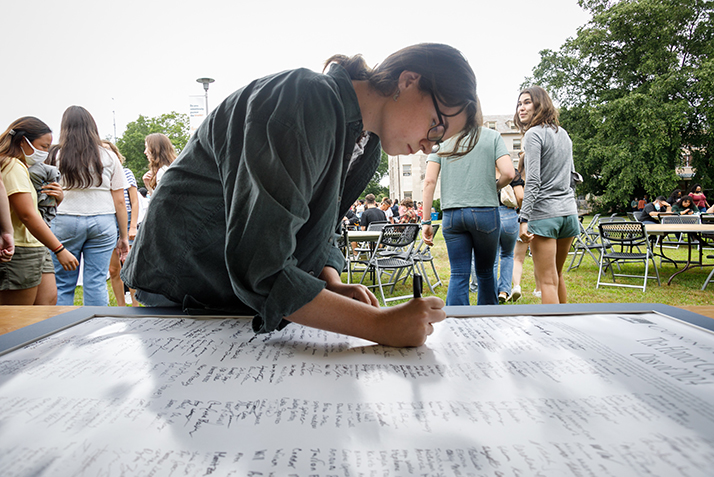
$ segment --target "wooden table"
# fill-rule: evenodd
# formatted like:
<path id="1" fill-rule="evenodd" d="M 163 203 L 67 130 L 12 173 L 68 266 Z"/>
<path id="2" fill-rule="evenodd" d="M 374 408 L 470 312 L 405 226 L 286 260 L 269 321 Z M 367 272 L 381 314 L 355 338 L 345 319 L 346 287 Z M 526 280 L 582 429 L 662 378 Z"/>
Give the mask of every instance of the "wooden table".
<path id="1" fill-rule="evenodd" d="M 74 310 L 80 308 L 76 306 L 0 306 L 0 335 L 1 335 L 46 319 L 56 315 Z"/>
<path id="2" fill-rule="evenodd" d="M 695 267 L 714 266 L 714 263 L 708 264 L 703 264 L 703 245 L 706 241 L 701 234 L 714 234 L 714 224 L 653 224 L 645 223 L 645 232 L 649 235 L 665 235 L 679 233 L 687 233 L 687 239 L 688 257 L 684 268 L 671 275 L 668 281 L 668 285 L 670 285 L 674 277 L 690 269 Z M 699 252 L 699 257 L 697 261 L 692 261 L 692 248 L 695 244 L 698 248 Z"/>

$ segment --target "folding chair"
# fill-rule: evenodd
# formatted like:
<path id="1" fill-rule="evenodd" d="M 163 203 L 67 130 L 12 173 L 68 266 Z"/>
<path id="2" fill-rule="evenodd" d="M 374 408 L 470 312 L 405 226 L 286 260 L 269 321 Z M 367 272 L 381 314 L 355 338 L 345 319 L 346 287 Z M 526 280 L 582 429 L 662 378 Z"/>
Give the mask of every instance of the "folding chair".
<path id="1" fill-rule="evenodd" d="M 570 271 L 579 267 L 586 253 L 588 253 L 593 259 L 597 266 L 599 263 L 599 259 L 593 254 L 592 250 L 597 250 L 600 254 L 602 253 L 603 245 L 597 234 L 589 234 L 581 222 L 580 225 L 580 234 L 574 238 L 572 245 L 573 249 L 573 256 L 569 267 L 567 271 Z M 578 256 L 580 257 L 576 266 L 575 261 Z"/>
<path id="2" fill-rule="evenodd" d="M 611 223 L 622 222 L 626 222 L 626 220 L 624 217 L 612 216 L 610 217 L 604 217 L 599 219 L 598 225 L 602 223 Z"/>
<path id="3" fill-rule="evenodd" d="M 662 224 L 700 224 L 700 215 L 670 215 L 668 216 L 663 216 L 659 219 Z M 686 241 L 682 241 L 683 233 L 673 234 L 677 236 L 677 240 L 665 240 L 670 235 L 662 236 L 661 243 L 667 244 L 677 249 L 678 249 L 680 245 L 686 244 Z"/>
<path id="4" fill-rule="evenodd" d="M 588 225 L 585 229 L 587 233 L 598 236 L 597 226 L 601 213 L 600 215 L 599 213 L 594 215 L 592 219 Z"/>
<path id="5" fill-rule="evenodd" d="M 645 292 L 648 279 L 656 278 L 658 283 L 661 284 L 654 258 L 645 229 L 645 225 L 640 222 L 624 222 L 604 223 L 599 223 L 600 237 L 604 247 L 600 256 L 598 277 L 596 288 L 601 285 L 640 288 Z M 645 266 L 644 275 L 635 275 L 619 273 L 615 273 L 614 266 L 629 262 L 643 262 Z M 643 278 L 643 286 L 615 283 L 615 277 L 624 277 Z M 612 276 L 612 282 L 602 282 L 604 272 L 605 274 L 608 267 Z M 656 277 L 649 276 L 649 263 L 650 259 L 655 270 Z M 605 247 L 606 240 L 611 249 L 609 252 Z"/>
<path id="6" fill-rule="evenodd" d="M 430 246 L 426 245 L 422 236 L 422 238 L 412 254 L 415 263 L 421 270 L 421 274 L 424 278 L 432 294 L 434 294 L 434 288 L 442 284 L 434 263 L 434 258 L 431 253 Z M 435 282 L 432 284 L 426 272 L 425 262 L 431 263 L 430 264 L 435 277 Z M 434 237 L 435 238 L 440 225 L 436 224 L 432 226 Z"/>
<path id="7" fill-rule="evenodd" d="M 345 255 L 348 261 L 348 283 L 351 283 L 351 277 L 352 273 L 369 270 L 368 263 L 374 248 L 374 241 L 364 241 L 360 243 L 353 250 L 350 242 L 349 250 L 349 255 Z M 386 221 L 376 221 L 369 224 L 366 231 L 377 232 L 382 230 L 384 226 L 389 223 Z M 345 240 L 347 240 L 347 235 L 345 235 Z"/>
<path id="8" fill-rule="evenodd" d="M 393 292 L 402 271 L 406 269 L 407 273 L 404 280 L 415 273 L 415 265 L 412 252 L 418 234 L 421 227 L 417 224 L 389 224 L 384 226 L 378 241 L 367 264 L 367 268 L 363 273 L 360 283 L 363 283 L 369 269 L 374 269 L 380 294 L 384 305 L 389 301 L 401 300 L 414 297 L 409 295 L 386 298 L 384 292 L 384 286 L 391 285 L 390 294 Z M 380 250 L 381 246 L 397 248 L 407 248 L 405 254 L 391 254 L 386 256 L 382 255 Z M 383 273 L 390 277 L 386 284 L 381 281 Z"/>

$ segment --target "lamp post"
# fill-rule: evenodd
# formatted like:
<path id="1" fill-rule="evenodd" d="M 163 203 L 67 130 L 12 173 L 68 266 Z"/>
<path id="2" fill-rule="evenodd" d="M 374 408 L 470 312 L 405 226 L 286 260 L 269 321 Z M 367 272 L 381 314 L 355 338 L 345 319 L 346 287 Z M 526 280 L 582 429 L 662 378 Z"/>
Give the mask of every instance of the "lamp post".
<path id="1" fill-rule="evenodd" d="M 215 81 L 213 78 L 198 78 L 196 81 L 203 84 L 203 86 L 205 93 L 205 101 L 206 113 L 204 114 L 208 115 L 208 93 L 209 85 Z"/>

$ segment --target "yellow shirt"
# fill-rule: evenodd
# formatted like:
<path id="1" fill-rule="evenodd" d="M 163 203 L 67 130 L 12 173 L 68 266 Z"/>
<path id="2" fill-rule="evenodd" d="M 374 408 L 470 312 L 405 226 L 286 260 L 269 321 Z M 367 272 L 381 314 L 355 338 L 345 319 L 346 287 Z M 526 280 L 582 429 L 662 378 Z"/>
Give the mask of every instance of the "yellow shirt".
<path id="1" fill-rule="evenodd" d="M 10 158 L 2 170 L 2 179 L 6 189 L 8 196 L 18 193 L 30 193 L 35 207 L 35 212 L 41 217 L 40 213 L 37 207 L 37 194 L 35 189 L 32 184 L 28 169 L 21 161 L 16 158 Z M 11 217 L 14 233 L 14 238 L 15 246 L 26 247 L 40 247 L 44 246 L 41 242 L 34 237 L 21 221 L 11 206 Z"/>

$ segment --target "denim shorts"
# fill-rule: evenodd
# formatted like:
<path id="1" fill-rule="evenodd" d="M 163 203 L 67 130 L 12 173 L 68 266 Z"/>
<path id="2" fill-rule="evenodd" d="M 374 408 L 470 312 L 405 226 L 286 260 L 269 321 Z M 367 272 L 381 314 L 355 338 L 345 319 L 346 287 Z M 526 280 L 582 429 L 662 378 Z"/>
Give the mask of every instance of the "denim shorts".
<path id="1" fill-rule="evenodd" d="M 49 250 L 45 246 L 37 247 L 27 247 L 17 246 L 11 261 L 0 263 L 0 290 L 22 290 L 35 287 L 39 285 L 41 281 L 43 273 L 54 273 L 54 268 Z"/>
<path id="2" fill-rule="evenodd" d="M 549 218 L 545 219 L 533 220 L 528 222 L 528 229 L 529 233 L 547 238 L 558 239 L 578 236 L 580 232 L 580 228 L 577 215 L 569 215 L 569 216 Z"/>

